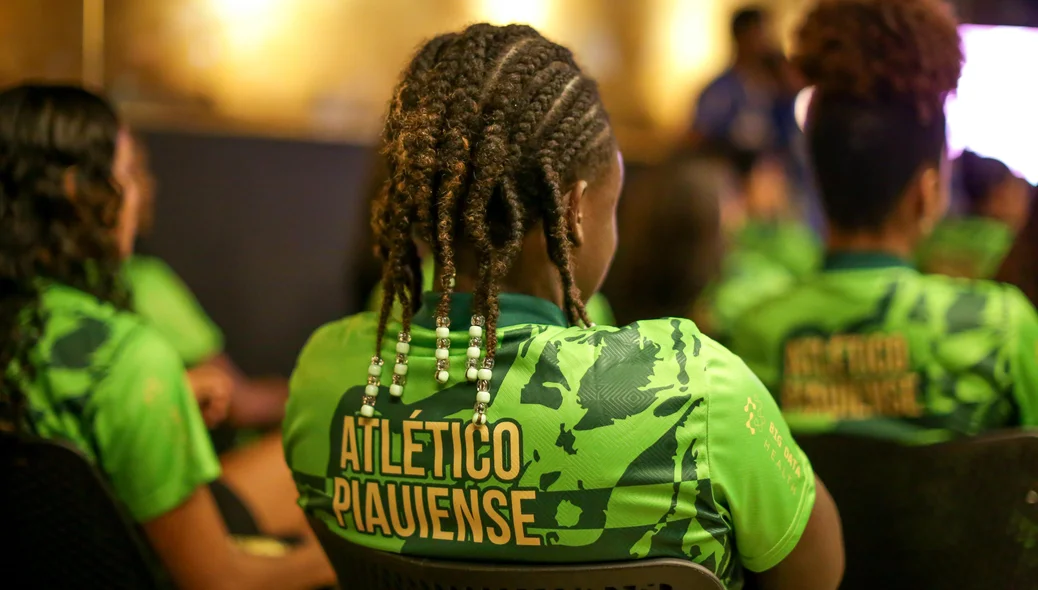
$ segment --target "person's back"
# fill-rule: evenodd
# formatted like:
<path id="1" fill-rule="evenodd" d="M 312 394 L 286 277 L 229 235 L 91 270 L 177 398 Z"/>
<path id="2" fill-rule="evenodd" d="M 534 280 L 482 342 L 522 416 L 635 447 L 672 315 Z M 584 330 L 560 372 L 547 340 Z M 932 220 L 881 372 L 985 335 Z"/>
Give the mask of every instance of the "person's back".
<path id="1" fill-rule="evenodd" d="M 829 257 L 824 271 L 744 315 L 731 343 L 774 395 L 794 432 L 832 431 L 877 436 L 924 443 L 1016 425 L 1038 426 L 1038 314 L 1018 290 L 1008 285 L 922 274 L 893 256 L 843 253 Z"/>
<path id="2" fill-rule="evenodd" d="M 141 192 L 132 172 L 131 139 L 110 105 L 100 97 L 74 86 L 26 85 L 0 91 L 0 279 L 0 369 L 0 427 L 20 435 L 35 435 L 67 442 L 80 450 L 108 482 L 180 588 L 306 588 L 332 581 L 331 567 L 313 540 L 304 539 L 300 547 L 273 559 L 250 554 L 235 544 L 217 507 L 217 490 L 243 510 L 250 510 L 251 529 L 271 523 L 275 504 L 301 522 L 288 494 L 262 504 L 252 502 L 260 493 L 234 493 L 229 487 L 246 488 L 241 477 L 256 461 L 240 456 L 221 467 L 208 439 L 199 406 L 178 353 L 150 324 L 128 311 L 129 296 L 120 278 L 121 264 L 133 250 Z M 266 496 L 275 497 L 281 470 L 281 490 L 291 490 L 291 478 L 284 466 L 268 461 L 262 479 Z"/>
<path id="3" fill-rule="evenodd" d="M 827 0 L 811 12 L 799 32 L 795 59 L 815 87 L 806 128 L 829 226 L 828 251 L 824 271 L 740 318 L 729 343 L 769 387 L 795 432 L 828 429 L 913 442 L 928 442 L 1008 426 L 1034 423 L 1038 416 L 1038 373 L 1035 369 L 1038 316 L 1017 290 L 1001 285 L 921 275 L 906 263 L 947 210 L 947 139 L 943 105 L 947 93 L 955 89 L 963 63 L 956 23 L 943 4 L 934 0 Z M 928 44 L 914 44 L 905 39 L 931 38 Z"/>
<path id="4" fill-rule="evenodd" d="M 71 443 L 102 469 L 117 495 L 137 522 L 146 522 L 175 508 L 198 487 L 218 478 L 221 468 L 209 444 L 208 435 L 177 355 L 159 334 L 135 316 L 89 293 L 57 283 L 49 283 L 43 289 L 39 310 L 46 319 L 33 361 L 36 378 L 27 389 L 28 422 L 34 434 Z M 127 430 L 125 423 L 147 420 L 145 427 Z M 150 367 L 149 374 L 142 380 L 139 367 Z M 140 388 L 140 395 L 126 395 Z"/>
<path id="5" fill-rule="evenodd" d="M 443 386 L 430 377 L 436 370 L 435 295 L 430 293 L 411 330 L 407 394 L 400 403 L 381 403 L 377 419 L 355 416 L 365 389 L 355 376 L 370 360 L 364 353 L 377 331 L 378 317 L 369 312 L 325 326 L 312 337 L 293 376 L 285 438 L 288 461 L 304 479 L 316 478 L 314 484 L 301 486 L 303 507 L 353 542 L 383 550 L 441 558 L 575 563 L 666 557 L 692 559 L 707 566 L 730 585 L 742 577 L 740 564 L 756 570 L 768 569 L 797 542 L 786 530 L 803 527 L 815 497 L 811 468 L 787 435 L 773 403 L 739 359 L 699 333 L 689 320 L 653 320 L 622 327 L 570 328 L 562 311 L 548 301 L 523 295 L 502 294 L 499 345 L 494 368 L 493 420 L 483 429 L 471 424 L 474 385 L 456 377 Z M 456 295 L 450 324 L 468 326 L 468 298 Z M 459 348 L 450 361 L 463 363 L 466 352 Z M 383 353 L 391 357 L 396 346 L 389 343 Z M 452 340 L 467 336 L 454 331 Z"/>
<path id="6" fill-rule="evenodd" d="M 385 139 L 390 180 L 376 204 L 373 225 L 383 267 L 384 296 L 378 312 L 354 316 L 320 329 L 305 347 L 293 374 L 284 430 L 286 460 L 294 472 L 302 506 L 317 525 L 360 545 L 412 555 L 472 560 L 579 563 L 669 556 L 703 563 L 733 588 L 740 587 L 744 568 L 761 573 L 762 588 L 835 588 L 842 571 L 842 545 L 835 506 L 791 437 L 771 397 L 740 360 L 704 336 L 688 320 L 650 320 L 623 327 L 592 327 L 585 301 L 601 286 L 616 249 L 616 209 L 623 180 L 622 161 L 595 83 L 580 71 L 569 52 L 525 26 L 475 25 L 460 33 L 439 36 L 421 48 L 402 78 L 387 118 Z M 434 253 L 437 292 L 422 293 L 420 248 Z M 400 320 L 393 319 L 394 301 L 400 301 Z"/>

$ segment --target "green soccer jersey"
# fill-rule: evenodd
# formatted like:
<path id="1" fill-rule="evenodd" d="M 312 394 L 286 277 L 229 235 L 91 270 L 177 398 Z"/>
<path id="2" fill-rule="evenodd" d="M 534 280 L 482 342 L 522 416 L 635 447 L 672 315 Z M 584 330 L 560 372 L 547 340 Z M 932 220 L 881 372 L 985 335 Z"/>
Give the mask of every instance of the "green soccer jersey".
<path id="1" fill-rule="evenodd" d="M 749 221 L 734 237 L 726 254 L 719 278 L 710 285 L 696 303 L 692 313 L 694 318 L 700 322 L 704 331 L 722 342 L 727 342 L 728 334 L 736 320 L 754 306 L 783 292 L 801 278 L 817 270 L 820 265 L 821 251 L 819 240 L 811 228 L 799 221 L 783 221 L 769 222 Z"/>
<path id="2" fill-rule="evenodd" d="M 285 457 L 293 472 L 304 511 L 350 541 L 380 550 L 442 558 L 572 563 L 667 557 L 689 559 L 708 567 L 734 588 L 741 587 L 742 567 L 758 572 L 775 566 L 795 547 L 812 511 L 815 491 L 812 468 L 791 437 L 771 396 L 739 359 L 703 335 L 687 320 L 653 320 L 622 327 L 568 328 L 562 311 L 548 301 L 515 294 L 502 294 L 498 350 L 486 427 L 471 425 L 476 387 L 464 379 L 471 295 L 455 294 L 451 316 L 450 381 L 443 386 L 434 381 L 434 310 L 438 295 L 429 293 L 412 329 L 407 382 L 402 400 L 391 400 L 386 387 L 395 357 L 395 339 L 388 337 L 381 355 L 387 362 L 374 419 L 358 416 L 378 320 L 370 311 L 324 326 L 311 337 L 295 368 L 284 427 Z"/>
<path id="3" fill-rule="evenodd" d="M 976 279 L 989 279 L 994 277 L 1013 244 L 1014 236 L 1011 228 L 1003 222 L 983 217 L 960 217 L 943 220 L 920 248 L 917 255 L 919 266 L 924 272 Z"/>
<path id="4" fill-rule="evenodd" d="M 1008 285 L 921 274 L 897 258 L 880 254 L 848 253 L 830 255 L 824 271 L 743 315 L 733 331 L 731 345 L 773 393 L 794 432 L 832 431 L 896 439 L 911 443 L 927 443 L 1008 426 L 1038 426 L 1038 313 L 1017 289 Z"/>
<path id="5" fill-rule="evenodd" d="M 589 319 L 597 325 L 612 325 L 616 323 L 614 313 L 607 299 L 600 293 L 596 293 L 587 302 L 586 309 Z M 423 290 L 428 293 L 434 289 L 434 278 L 435 270 L 433 257 L 425 257 L 423 261 L 422 269 L 423 273 Z M 376 311 L 380 309 L 383 292 L 379 284 L 373 291 L 369 299 L 368 311 Z M 391 317 L 400 319 L 400 309 L 399 302 L 395 302 Z"/>
<path id="6" fill-rule="evenodd" d="M 820 267 L 823 255 L 821 244 L 817 235 L 807 224 L 796 220 L 767 221 L 748 221 L 735 237 L 734 252 L 752 252 L 764 257 L 787 270 L 796 277 L 801 277 L 816 271 Z"/>
<path id="7" fill-rule="evenodd" d="M 123 272 L 132 294 L 134 310 L 167 340 L 179 354 L 184 364 L 189 368 L 204 362 L 219 354 L 223 348 L 223 334 L 206 313 L 189 288 L 166 263 L 158 258 L 136 255 L 125 261 Z"/>
<path id="8" fill-rule="evenodd" d="M 797 278 L 790 270 L 769 257 L 755 251 L 734 251 L 725 258 L 721 277 L 708 288 L 697 304 L 701 311 L 692 313 L 696 320 L 703 323 L 703 330 L 724 343 L 732 326 L 738 318 L 754 306 L 783 292 L 796 282 Z"/>
<path id="9" fill-rule="evenodd" d="M 195 400 L 186 381 L 184 366 L 177 354 L 159 334 L 135 316 L 118 310 L 84 292 L 53 284 L 46 288 L 41 302 L 46 327 L 36 351 L 36 379 L 28 388 L 28 425 L 40 436 L 67 442 L 80 450 L 105 473 L 115 492 L 137 522 L 145 522 L 166 513 L 185 502 L 197 488 L 219 477 L 220 468 Z"/>

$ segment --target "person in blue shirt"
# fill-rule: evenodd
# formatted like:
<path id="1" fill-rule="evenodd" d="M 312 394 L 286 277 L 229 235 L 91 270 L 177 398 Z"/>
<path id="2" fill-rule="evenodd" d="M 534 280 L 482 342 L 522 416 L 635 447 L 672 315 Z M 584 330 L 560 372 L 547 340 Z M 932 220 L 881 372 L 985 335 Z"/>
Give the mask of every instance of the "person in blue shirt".
<path id="1" fill-rule="evenodd" d="M 735 49 L 735 59 L 731 67 L 707 86 L 698 99 L 692 129 L 692 143 L 725 141 L 740 149 L 751 151 L 791 150 L 798 132 L 793 106 L 796 95 L 802 86 L 795 72 L 777 46 L 769 13 L 761 7 L 747 7 L 736 12 L 732 20 L 731 31 Z"/>

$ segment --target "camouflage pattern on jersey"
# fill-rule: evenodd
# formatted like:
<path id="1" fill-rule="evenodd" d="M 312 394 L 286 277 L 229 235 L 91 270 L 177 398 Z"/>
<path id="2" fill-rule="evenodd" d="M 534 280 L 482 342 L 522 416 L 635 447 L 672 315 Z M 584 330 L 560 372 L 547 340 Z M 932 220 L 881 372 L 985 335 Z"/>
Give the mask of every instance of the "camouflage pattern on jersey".
<path id="1" fill-rule="evenodd" d="M 796 544 L 803 506 L 814 497 L 810 466 L 790 438 L 777 457 L 763 429 L 770 428 L 779 441 L 786 428 L 768 395 L 737 359 L 701 334 L 688 320 L 648 321 L 620 328 L 566 328 L 562 312 L 554 306 L 554 321 L 505 307 L 518 296 L 502 295 L 502 323 L 487 428 L 470 425 L 476 388 L 463 378 L 468 315 L 452 314 L 452 380 L 441 388 L 433 379 L 435 337 L 428 317 L 420 313 L 413 330 L 407 383 L 402 401 L 388 399 L 385 376 L 373 420 L 358 416 L 376 318 L 369 312 L 328 325 L 317 332 L 304 351 L 294 374 L 285 425 L 286 460 L 294 471 L 303 509 L 352 541 L 378 549 L 416 555 L 464 559 L 575 563 L 673 556 L 703 564 L 736 589 L 741 585 L 741 556 L 769 555 L 767 563 L 748 557 L 742 562 L 768 568 Z M 735 548 L 735 525 L 744 513 L 731 510 L 741 493 L 712 457 L 732 455 L 750 463 L 759 450 L 766 482 L 753 484 L 768 494 L 756 516 L 758 530 L 747 530 Z M 710 390 L 710 372 L 728 371 L 738 383 L 730 395 Z M 389 337 L 382 355 L 391 371 L 394 342 Z M 717 417 L 708 437 L 708 415 Z M 783 549 L 756 550 L 757 545 Z"/>
<path id="2" fill-rule="evenodd" d="M 45 328 L 35 351 L 36 380 L 26 386 L 28 402 L 28 427 L 41 437 L 60 440 L 78 449 L 104 473 L 117 496 L 138 522 L 146 522 L 182 504 L 198 487 L 219 477 L 220 469 L 197 404 L 187 382 L 183 363 L 167 342 L 139 318 L 87 293 L 52 283 L 44 289 L 42 300 Z"/>
<path id="3" fill-rule="evenodd" d="M 1019 290 L 1007 285 L 921 274 L 898 260 L 878 254 L 844 254 L 830 257 L 828 270 L 751 311 L 738 322 L 730 344 L 773 393 L 793 431 L 835 431 L 925 443 L 1010 426 L 1038 424 L 1038 315 Z"/>
<path id="4" fill-rule="evenodd" d="M 927 240 L 920 246 L 917 256 L 919 267 L 923 272 L 963 278 L 990 279 L 994 277 L 1012 246 L 1014 238 L 1012 230 L 1008 225 L 994 219 L 978 217 L 948 218 L 941 222 Z"/>

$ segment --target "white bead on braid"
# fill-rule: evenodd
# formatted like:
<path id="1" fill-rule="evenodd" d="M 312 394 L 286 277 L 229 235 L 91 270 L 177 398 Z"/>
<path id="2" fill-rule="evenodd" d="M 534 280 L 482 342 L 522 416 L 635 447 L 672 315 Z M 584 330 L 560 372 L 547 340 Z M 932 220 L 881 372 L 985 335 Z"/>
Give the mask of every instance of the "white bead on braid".
<path id="1" fill-rule="evenodd" d="M 396 362 L 394 366 L 394 372 L 389 390 L 391 396 L 395 398 L 400 398 L 403 394 L 403 389 L 406 382 L 406 377 L 408 369 L 408 356 L 411 337 L 408 331 L 401 331 L 398 335 L 398 341 L 396 344 Z"/>
<path id="2" fill-rule="evenodd" d="M 472 423 L 477 426 L 482 426 L 486 424 L 487 420 L 486 413 L 488 405 L 490 401 L 490 384 L 493 376 L 492 371 L 494 364 L 494 360 L 490 358 L 485 358 L 483 362 L 483 367 L 478 369 L 476 386 L 477 390 L 476 402 L 472 419 Z"/>
<path id="3" fill-rule="evenodd" d="M 435 352 L 436 366 L 434 376 L 437 382 L 441 384 L 446 384 L 450 377 L 449 371 L 450 323 L 449 317 L 445 316 L 438 316 L 436 319 L 436 327 L 435 331 L 436 339 L 436 348 Z"/>
<path id="4" fill-rule="evenodd" d="M 481 349 L 483 330 L 485 323 L 483 316 L 477 315 L 471 316 L 471 324 L 469 330 L 469 345 L 467 351 L 467 358 L 466 379 L 470 382 L 476 382 L 478 375 L 478 369 L 479 359 L 481 355 Z"/>
<path id="5" fill-rule="evenodd" d="M 383 362 L 380 356 L 376 355 L 372 357 L 368 370 L 367 384 L 365 387 L 365 393 L 362 399 L 362 405 L 360 409 L 360 415 L 366 418 L 370 418 L 374 416 L 374 408 L 380 388 L 380 379 L 383 367 Z"/>

